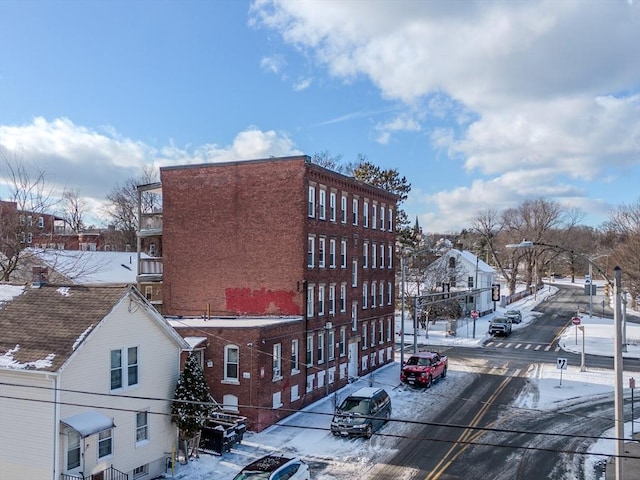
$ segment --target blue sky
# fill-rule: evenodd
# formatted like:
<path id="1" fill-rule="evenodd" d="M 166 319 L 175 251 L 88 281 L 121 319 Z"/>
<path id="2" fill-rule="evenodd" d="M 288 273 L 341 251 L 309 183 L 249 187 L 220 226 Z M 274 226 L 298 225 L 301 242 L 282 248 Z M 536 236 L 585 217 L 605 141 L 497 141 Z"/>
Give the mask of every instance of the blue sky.
<path id="1" fill-rule="evenodd" d="M 413 186 L 404 208 L 412 220 L 418 217 L 425 232 L 459 232 L 480 209 L 504 210 L 530 198 L 546 198 L 585 212 L 584 224 L 598 226 L 612 209 L 640 198 L 640 3 L 636 0 L 465 1 L 371 0 L 308 0 L 118 1 L 0 0 L 0 148 L 5 156 L 41 167 L 54 190 L 75 189 L 96 209 L 111 189 L 141 172 L 142 167 L 248 159 L 326 151 L 354 162 L 360 153 L 383 168 L 397 168 Z M 0 178 L 0 199 L 8 195 Z"/>

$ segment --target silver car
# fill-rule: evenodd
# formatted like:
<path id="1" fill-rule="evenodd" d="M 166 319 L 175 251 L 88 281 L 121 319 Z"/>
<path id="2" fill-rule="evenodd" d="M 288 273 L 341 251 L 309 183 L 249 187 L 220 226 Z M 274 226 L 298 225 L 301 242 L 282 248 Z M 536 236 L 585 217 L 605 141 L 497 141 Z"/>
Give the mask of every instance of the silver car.
<path id="1" fill-rule="evenodd" d="M 520 310 L 508 310 L 505 312 L 505 316 L 513 322 L 511 323 L 515 323 L 517 324 L 521 323 L 522 319 L 522 316 Z"/>
<path id="2" fill-rule="evenodd" d="M 310 477 L 308 465 L 302 460 L 296 457 L 290 457 L 272 454 L 263 457 L 253 462 L 245 467 L 235 476 L 233 480 L 310 480 Z"/>

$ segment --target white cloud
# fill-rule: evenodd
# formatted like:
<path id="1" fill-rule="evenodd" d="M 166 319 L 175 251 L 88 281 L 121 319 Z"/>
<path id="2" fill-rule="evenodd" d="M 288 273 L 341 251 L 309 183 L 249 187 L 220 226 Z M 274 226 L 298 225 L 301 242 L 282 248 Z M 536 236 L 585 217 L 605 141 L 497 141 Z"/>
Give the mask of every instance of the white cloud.
<path id="1" fill-rule="evenodd" d="M 126 138 L 109 126 L 99 131 L 76 125 L 68 119 L 63 118 L 49 121 L 39 116 L 30 124 L 20 126 L 0 125 L 0 150 L 9 158 L 35 165 L 46 174 L 46 187 L 59 196 L 65 188 L 77 189 L 77 185 L 83 185 L 79 193 L 93 211 L 97 212 L 109 192 L 129 179 L 138 176 L 144 167 L 151 165 L 156 169 L 162 166 L 263 158 L 302 154 L 287 135 L 272 130 L 266 131 L 251 127 L 237 134 L 230 145 L 221 146 L 214 144 L 203 145 L 193 149 L 177 146 L 171 142 L 160 148 L 154 147 Z M 6 196 L 0 186 L 0 198 Z"/>
<path id="2" fill-rule="evenodd" d="M 260 65 L 262 69 L 271 73 L 278 74 L 287 63 L 282 55 L 272 55 L 274 56 L 264 57 L 261 60 Z"/>

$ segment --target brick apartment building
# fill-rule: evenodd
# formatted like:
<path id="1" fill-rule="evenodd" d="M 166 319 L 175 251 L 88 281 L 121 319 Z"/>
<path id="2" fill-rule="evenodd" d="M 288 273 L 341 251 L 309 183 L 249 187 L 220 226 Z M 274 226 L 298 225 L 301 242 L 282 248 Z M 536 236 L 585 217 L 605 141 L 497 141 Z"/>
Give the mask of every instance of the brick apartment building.
<path id="1" fill-rule="evenodd" d="M 139 195 L 162 194 L 162 211 L 144 212 L 141 206 L 138 251 L 153 254 L 151 259 L 139 259 L 139 287 L 199 352 L 212 393 L 217 400 L 248 418 L 252 429 L 258 431 L 310 403 L 345 385 L 349 379 L 365 374 L 393 360 L 393 345 L 395 212 L 397 196 L 314 164 L 305 156 L 161 168 L 161 183 L 139 186 Z"/>

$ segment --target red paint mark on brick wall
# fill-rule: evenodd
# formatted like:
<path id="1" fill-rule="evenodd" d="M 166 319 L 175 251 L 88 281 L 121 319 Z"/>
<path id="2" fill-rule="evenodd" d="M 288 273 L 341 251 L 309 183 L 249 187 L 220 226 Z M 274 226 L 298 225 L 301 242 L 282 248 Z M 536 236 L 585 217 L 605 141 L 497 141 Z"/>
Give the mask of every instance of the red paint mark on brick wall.
<path id="1" fill-rule="evenodd" d="M 253 290 L 253 291 L 248 288 L 225 288 L 226 309 L 240 314 L 277 315 L 301 315 L 300 306 L 294 302 L 294 297 L 296 293 L 292 291 L 274 291 L 265 289 Z"/>

